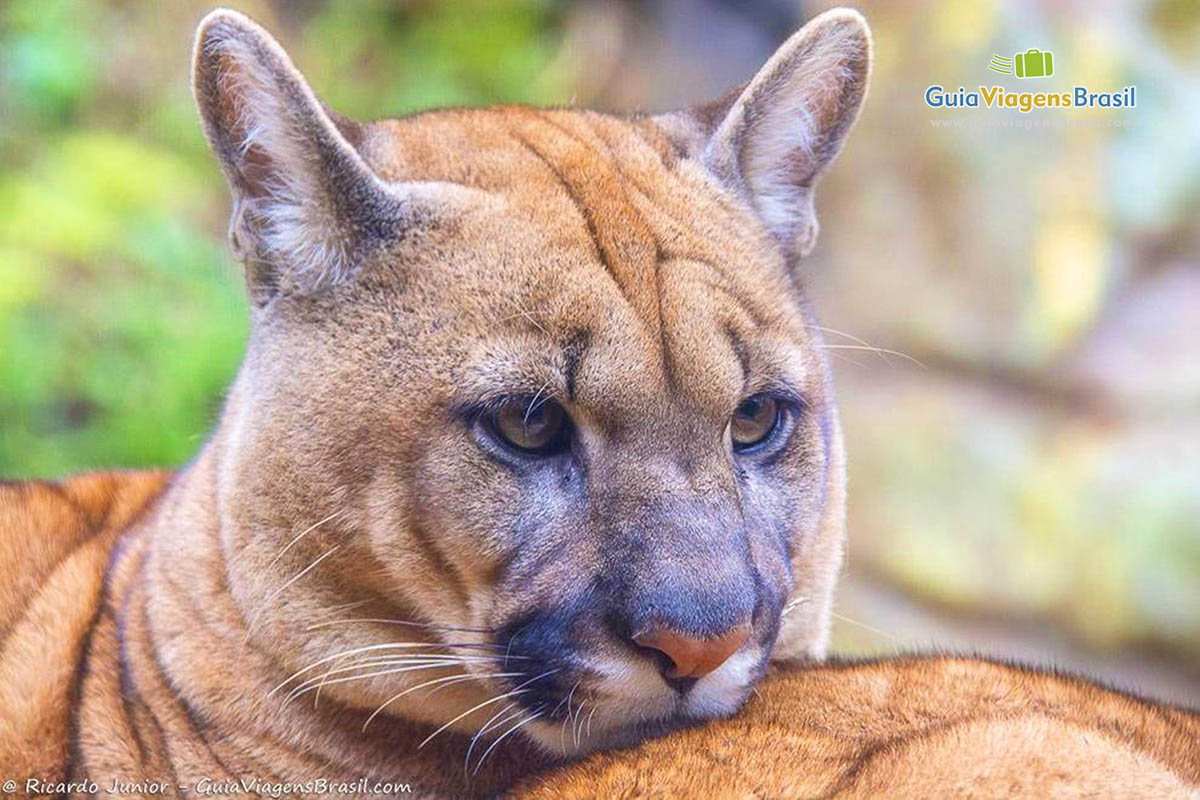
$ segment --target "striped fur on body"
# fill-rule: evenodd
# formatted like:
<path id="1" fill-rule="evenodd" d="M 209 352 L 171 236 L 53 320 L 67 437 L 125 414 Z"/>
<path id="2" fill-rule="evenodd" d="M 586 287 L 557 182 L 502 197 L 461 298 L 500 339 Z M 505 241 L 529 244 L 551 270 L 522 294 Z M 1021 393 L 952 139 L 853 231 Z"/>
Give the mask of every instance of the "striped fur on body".
<path id="1" fill-rule="evenodd" d="M 738 716 L 648 742 L 635 749 L 600 754 L 526 781 L 513 795 L 530 800 L 605 797 L 1058 797 L 1195 797 L 1200 795 L 1200 715 L 1102 688 L 1078 678 L 983 660 L 932 656 L 808 667 L 777 666 Z M 0 776 L 33 777 L 46 784 L 158 779 L 175 783 L 236 781 L 251 775 L 273 784 L 318 777 L 350 781 L 373 774 L 453 795 L 468 788 L 445 780 L 445 763 L 457 763 L 457 742 L 412 761 L 415 739 L 383 725 L 373 746 L 320 734 L 283 741 L 265 726 L 260 732 L 222 723 L 220 711 L 188 700 L 196 669 L 174 675 L 163 665 L 168 644 L 155 635 L 148 600 L 156 571 L 145 539 L 155 520 L 170 520 L 170 497 L 161 498 L 169 478 L 165 473 L 116 473 L 81 476 L 62 483 L 0 484 L 0 545 L 10 572 L 0 597 Z M 245 647 L 243 626 L 219 624 L 215 611 L 195 609 L 193 620 L 215 652 Z M 472 787 L 485 793 L 501 789 L 525 771 L 511 768 L 476 778 Z M 347 720 L 324 717 L 305 703 L 306 725 L 345 730 Z M 169 580 L 157 590 L 167 605 L 185 600 Z M 243 692 L 256 688 L 248 675 L 217 675 L 204 680 L 244 682 Z M 511 765 L 532 754 L 513 751 L 494 763 Z"/>
<path id="2" fill-rule="evenodd" d="M 780 666 L 760 684 L 755 696 L 735 719 L 716 721 L 630 750 L 599 754 L 526 783 L 512 795 L 523 800 L 583 800 L 593 798 L 898 798 L 1200 798 L 1200 714 L 1102 688 L 1083 679 L 1007 663 L 961 657 L 922 656 L 806 667 Z"/>
<path id="3" fill-rule="evenodd" d="M 277 673 L 271 656 L 252 643 L 247 621 L 228 599 L 219 542 L 201 536 L 175 536 L 187 503 L 169 487 L 169 474 L 128 472 L 79 476 L 65 481 L 0 484 L 0 539 L 7 580 L 0 594 L 0 778 L 18 781 L 15 796 L 88 796 L 87 788 L 163 781 L 165 791 L 123 792 L 135 796 L 247 796 L 232 787 L 257 780 L 261 795 L 285 784 L 321 780 L 358 787 L 356 782 L 408 784 L 416 797 L 488 796 L 548 762 L 520 740 L 511 741 L 474 776 L 462 770 L 462 737 L 450 736 L 417 749 L 432 727 L 406 725 L 386 716 L 372 721 L 369 736 L 362 733 L 366 714 L 307 699 L 265 708 Z M 205 486 L 213 458 L 207 454 L 188 470 L 194 485 Z M 329 792 L 285 791 L 284 796 L 320 796 Z"/>

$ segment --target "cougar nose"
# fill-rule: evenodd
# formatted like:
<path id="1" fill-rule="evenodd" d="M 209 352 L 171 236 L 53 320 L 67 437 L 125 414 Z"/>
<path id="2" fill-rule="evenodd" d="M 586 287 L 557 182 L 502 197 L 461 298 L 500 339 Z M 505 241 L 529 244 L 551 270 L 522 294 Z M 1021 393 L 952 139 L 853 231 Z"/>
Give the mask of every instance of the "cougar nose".
<path id="1" fill-rule="evenodd" d="M 681 634 L 664 627 L 656 627 L 632 636 L 634 642 L 641 647 L 657 650 L 667 656 L 673 666 L 664 672 L 667 679 L 699 678 L 712 672 L 729 658 L 751 635 L 751 626 L 749 622 L 745 622 L 714 638 L 702 639 Z"/>

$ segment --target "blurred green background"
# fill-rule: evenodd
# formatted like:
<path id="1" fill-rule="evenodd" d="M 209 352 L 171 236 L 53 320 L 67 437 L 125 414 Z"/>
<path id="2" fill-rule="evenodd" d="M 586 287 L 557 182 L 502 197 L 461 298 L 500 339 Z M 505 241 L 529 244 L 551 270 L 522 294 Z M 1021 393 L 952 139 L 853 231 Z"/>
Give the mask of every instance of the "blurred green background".
<path id="1" fill-rule="evenodd" d="M 835 360 L 849 449 L 851 552 L 839 604 L 836 649 L 860 653 L 933 646 L 1001 653 L 1074 667 L 1175 700 L 1200 704 L 1200 2 L 1174 0 L 1098 5 L 945 1 L 862 3 L 876 36 L 876 71 L 863 120 L 818 197 L 823 239 L 805 269 Z M 195 120 L 187 79 L 191 31 L 209 4 L 139 0 L 8 0 L 0 5 L 0 476 L 55 476 L 96 467 L 181 464 L 199 447 L 237 365 L 248 326 L 241 279 L 224 246 L 227 194 Z M 365 119 L 436 106 L 511 101 L 657 110 L 701 100 L 749 77 L 781 40 L 824 4 L 784 0 L 403 1 L 230 2 L 272 28 L 331 107 Z M 1137 109 L 1021 113 L 927 108 L 922 95 L 929 84 L 1049 91 L 1138 87 Z M 1056 74 L 1035 85 L 987 71 L 988 58 L 1032 48 L 1054 51 Z M 1053 126 L 1067 117 L 1086 126 Z"/>

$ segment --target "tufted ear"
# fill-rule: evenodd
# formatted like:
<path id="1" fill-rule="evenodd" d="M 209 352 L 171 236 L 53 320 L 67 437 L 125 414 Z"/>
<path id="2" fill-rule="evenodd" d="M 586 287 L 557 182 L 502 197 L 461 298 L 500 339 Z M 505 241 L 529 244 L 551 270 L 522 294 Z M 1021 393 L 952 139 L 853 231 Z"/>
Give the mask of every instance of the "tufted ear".
<path id="1" fill-rule="evenodd" d="M 259 303 L 279 291 L 310 290 L 351 277 L 368 248 L 393 234 L 402 222 L 405 203 L 398 188 L 379 180 L 354 147 L 362 134 L 357 124 L 339 117 L 336 124 L 277 42 L 260 26 L 237 12 L 220 9 L 205 16 L 198 29 L 194 48 L 193 89 L 207 139 L 220 161 L 233 193 L 233 209 L 229 233 L 234 254 L 245 264 L 251 295 Z"/>
<path id="2" fill-rule="evenodd" d="M 818 227 L 813 206 L 813 187 L 820 173 L 832 162 L 859 113 L 865 97 L 871 62 L 871 36 L 866 22 L 857 11 L 836 8 L 818 16 L 787 40 L 748 84 L 724 98 L 665 122 L 668 129 L 686 132 L 700 158 L 715 175 L 748 200 L 788 255 L 807 255 L 815 244 Z"/>

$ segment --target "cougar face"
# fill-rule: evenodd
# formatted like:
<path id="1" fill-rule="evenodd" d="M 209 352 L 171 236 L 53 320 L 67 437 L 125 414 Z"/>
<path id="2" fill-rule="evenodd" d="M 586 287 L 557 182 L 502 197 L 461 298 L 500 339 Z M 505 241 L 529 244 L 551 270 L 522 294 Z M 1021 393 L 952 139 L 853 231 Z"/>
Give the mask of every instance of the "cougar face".
<path id="1" fill-rule="evenodd" d="M 240 14 L 216 12 L 204 21 L 197 39 L 195 87 L 206 132 L 234 191 L 231 243 L 245 266 L 255 317 L 247 356 L 214 442 L 221 463 L 220 520 L 232 592 L 256 641 L 269 648 L 296 682 L 321 676 L 320 692 L 334 702 L 462 731 L 517 730 L 550 748 L 572 750 L 624 742 L 675 723 L 733 712 L 773 657 L 822 657 L 842 543 L 843 474 L 840 436 L 825 356 L 800 286 L 797 261 L 815 241 L 812 184 L 839 149 L 864 96 L 870 47 L 864 22 L 850 11 L 825 14 L 791 39 L 749 84 L 705 108 L 640 118 L 516 107 L 431 113 L 361 125 L 327 113 L 272 38 Z M 399 645 L 427 660 L 409 669 L 364 671 Z"/>

